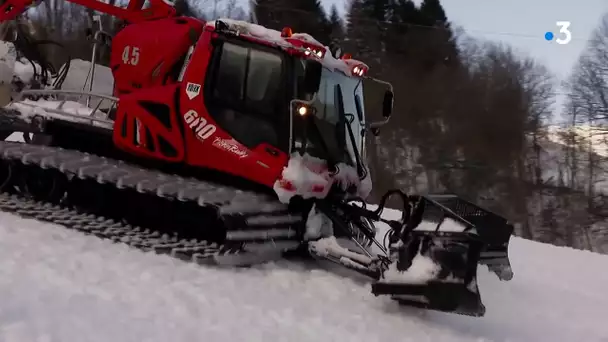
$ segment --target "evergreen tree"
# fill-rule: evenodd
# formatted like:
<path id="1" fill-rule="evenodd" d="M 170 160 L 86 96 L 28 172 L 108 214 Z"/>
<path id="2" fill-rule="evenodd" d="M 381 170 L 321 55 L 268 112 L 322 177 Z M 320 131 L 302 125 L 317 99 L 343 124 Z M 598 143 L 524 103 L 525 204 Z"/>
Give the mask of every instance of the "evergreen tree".
<path id="1" fill-rule="evenodd" d="M 436 33 L 434 34 L 438 42 L 437 45 L 438 49 L 435 49 L 435 57 L 437 61 L 441 61 L 445 65 L 458 66 L 460 63 L 458 59 L 458 51 L 454 36 L 449 23 L 445 12 L 439 0 L 424 0 L 420 7 L 420 13 L 429 26 L 434 27 Z"/>
<path id="2" fill-rule="evenodd" d="M 201 19 L 206 19 L 196 11 L 187 0 L 176 0 L 174 6 L 178 15 L 180 16 L 184 16 L 193 17 Z"/>
<path id="3" fill-rule="evenodd" d="M 386 37 L 388 49 L 388 52 L 394 55 L 399 55 L 404 56 L 411 52 L 416 44 L 412 44 L 415 31 L 420 31 L 420 28 L 424 23 L 420 12 L 411 0 L 396 0 L 391 3 L 388 20 L 390 24 Z"/>
<path id="4" fill-rule="evenodd" d="M 427 25 L 434 26 L 438 24 L 443 25 L 447 25 L 447 17 L 443 8 L 439 0 L 424 0 L 420 7 L 420 12 L 425 21 Z"/>
<path id="5" fill-rule="evenodd" d="M 285 3 L 285 1 L 279 0 L 257 0 L 252 3 L 252 12 L 254 13 L 258 23 L 263 26 L 274 29 L 278 27 L 280 29 L 285 23 L 288 20 L 282 16 L 283 12 L 273 10 L 274 8 L 283 6 Z"/>
<path id="6" fill-rule="evenodd" d="M 330 41 L 330 45 L 335 47 L 340 45 L 343 40 L 345 36 L 345 30 L 344 23 L 335 5 L 332 5 L 329 16 L 328 21 L 328 33 Z"/>
<path id="7" fill-rule="evenodd" d="M 382 59 L 385 48 L 385 40 L 387 28 L 386 22 L 389 6 L 389 0 L 352 0 L 347 16 L 347 35 L 346 39 L 348 43 L 346 49 L 358 59 L 363 61 L 370 66 L 370 72 L 373 74 L 381 73 Z"/>
<path id="8" fill-rule="evenodd" d="M 363 0 L 352 0 L 347 16 L 347 39 L 348 43 L 347 49 L 353 53 L 357 53 L 364 54 L 369 51 L 367 45 L 366 32 L 364 28 L 365 22 L 365 14 L 363 6 Z"/>
<path id="9" fill-rule="evenodd" d="M 399 58 L 407 58 L 411 63 L 416 65 L 416 69 L 424 72 L 430 71 L 439 65 L 458 65 L 458 52 L 449 23 L 444 10 L 439 0 L 424 0 L 418 9 L 411 0 L 397 0 L 392 3 L 390 14 L 391 29 L 387 38 L 390 53 Z"/>

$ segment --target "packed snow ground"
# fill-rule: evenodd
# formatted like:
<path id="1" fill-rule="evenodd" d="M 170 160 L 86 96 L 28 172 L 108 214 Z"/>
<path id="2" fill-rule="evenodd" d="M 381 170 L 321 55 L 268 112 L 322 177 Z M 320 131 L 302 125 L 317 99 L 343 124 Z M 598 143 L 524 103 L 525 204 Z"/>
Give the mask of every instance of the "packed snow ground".
<path id="1" fill-rule="evenodd" d="M 0 213 L 0 342 L 173 341 L 367 341 L 608 341 L 608 295 L 606 288 L 608 281 L 608 256 L 546 245 L 516 238 L 512 240 L 510 251 L 516 278 L 503 284 L 484 267 L 480 269 L 480 287 L 488 312 L 484 318 L 473 318 L 402 307 L 386 298 L 377 298 L 371 295 L 369 285 L 355 277 L 342 277 L 318 267 L 290 262 L 273 263 L 249 269 L 220 269 L 189 264 L 168 257 L 145 253 L 55 226 Z"/>
<path id="2" fill-rule="evenodd" d="M 404 341 L 608 341 L 608 272 L 608 256 L 546 245 L 516 238 L 512 240 L 510 251 L 515 277 L 511 282 L 502 283 L 484 267 L 480 268 L 480 287 L 488 312 L 484 318 L 473 318 L 401 307 L 387 298 L 377 298 L 370 294 L 370 286 L 359 278 L 344 278 L 319 267 L 289 262 L 273 263 L 249 269 L 227 269 L 207 268 L 181 262 L 172 258 L 145 253 L 55 226 L 0 213 L 0 342 L 72 342 L 237 341 Z M 72 64 L 73 71 L 64 84 L 64 89 L 80 90 L 89 68 L 85 61 L 77 61 Z M 111 94 L 111 72 L 97 69 L 94 91 Z M 22 140 L 20 134 L 14 134 L 10 140 Z M 23 79 L 25 71 L 14 70 Z"/>

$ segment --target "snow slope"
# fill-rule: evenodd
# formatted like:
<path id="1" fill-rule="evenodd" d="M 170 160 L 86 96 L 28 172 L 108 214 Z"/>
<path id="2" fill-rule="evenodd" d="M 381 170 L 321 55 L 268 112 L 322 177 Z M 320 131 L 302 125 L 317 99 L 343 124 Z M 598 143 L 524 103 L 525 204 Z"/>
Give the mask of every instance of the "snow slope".
<path id="1" fill-rule="evenodd" d="M 0 213 L 0 341 L 11 342 L 206 341 L 401 341 L 608 341 L 607 308 L 608 256 L 552 246 L 514 238 L 510 250 L 515 276 L 510 283 L 501 283 L 483 267 L 480 273 L 480 286 L 488 312 L 484 318 L 473 318 L 400 307 L 386 298 L 373 297 L 367 284 L 356 278 L 344 278 L 310 265 L 282 262 L 249 269 L 219 269 L 196 266 L 165 257 L 133 250 L 59 227 Z"/>
<path id="2" fill-rule="evenodd" d="M 553 142 L 564 145 L 568 145 L 561 135 L 570 132 L 574 133 L 577 137 L 578 140 L 584 140 L 588 142 L 593 152 L 603 157 L 608 157 L 608 136 L 607 129 L 599 126 L 595 127 L 587 125 L 580 125 L 570 128 L 565 128 L 558 126 L 552 126 L 548 127 L 548 139 Z"/>

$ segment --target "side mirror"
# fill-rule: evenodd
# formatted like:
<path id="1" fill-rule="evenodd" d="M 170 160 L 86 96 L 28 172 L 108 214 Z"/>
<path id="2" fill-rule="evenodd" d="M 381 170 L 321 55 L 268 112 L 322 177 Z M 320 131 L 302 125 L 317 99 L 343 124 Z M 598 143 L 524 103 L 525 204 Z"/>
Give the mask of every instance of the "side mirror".
<path id="1" fill-rule="evenodd" d="M 319 62 L 312 60 L 305 60 L 305 73 L 303 83 L 303 91 L 310 94 L 318 92 L 320 85 L 322 70 L 322 66 Z"/>
<path id="2" fill-rule="evenodd" d="M 394 98 L 394 94 L 391 90 L 387 90 L 384 95 L 383 102 L 382 114 L 384 118 L 389 119 L 392 113 Z"/>

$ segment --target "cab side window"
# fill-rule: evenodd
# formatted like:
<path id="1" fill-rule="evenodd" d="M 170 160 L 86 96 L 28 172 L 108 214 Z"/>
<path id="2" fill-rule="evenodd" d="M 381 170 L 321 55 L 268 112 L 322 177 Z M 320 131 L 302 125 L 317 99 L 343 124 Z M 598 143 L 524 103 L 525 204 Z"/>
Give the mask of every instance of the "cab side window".
<path id="1" fill-rule="evenodd" d="M 283 150 L 287 150 L 289 132 L 285 133 L 286 111 L 287 106 L 284 102 L 284 57 L 279 52 L 250 45 L 225 41 L 215 49 L 212 64 L 212 69 L 205 84 L 206 104 L 210 114 L 220 127 L 241 143 L 249 148 L 254 148 L 262 143 L 267 143 Z"/>
<path id="2" fill-rule="evenodd" d="M 320 86 L 318 94 L 314 104 L 317 112 L 317 117 L 322 120 L 335 124 L 338 122 L 338 114 L 335 107 L 335 87 L 337 83 L 335 73 L 323 68 Z"/>

